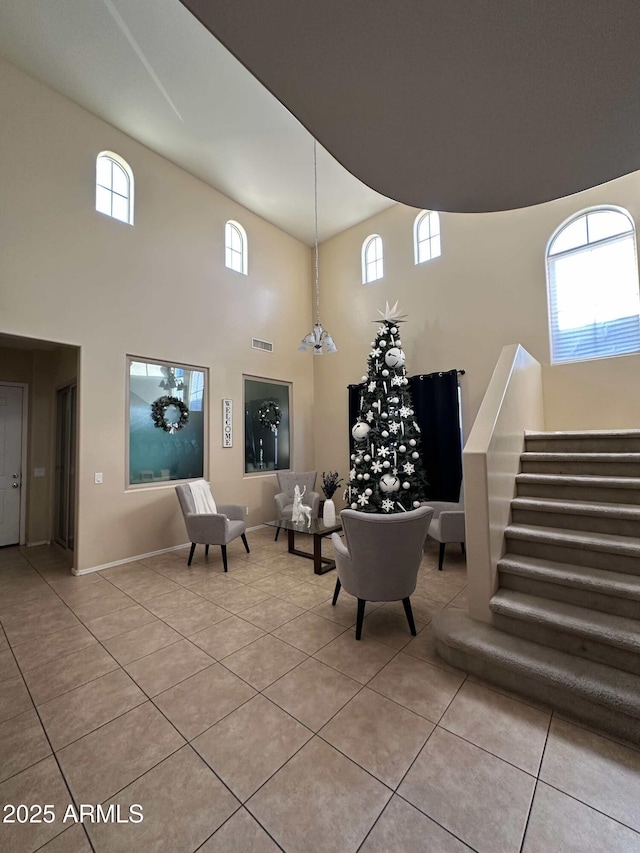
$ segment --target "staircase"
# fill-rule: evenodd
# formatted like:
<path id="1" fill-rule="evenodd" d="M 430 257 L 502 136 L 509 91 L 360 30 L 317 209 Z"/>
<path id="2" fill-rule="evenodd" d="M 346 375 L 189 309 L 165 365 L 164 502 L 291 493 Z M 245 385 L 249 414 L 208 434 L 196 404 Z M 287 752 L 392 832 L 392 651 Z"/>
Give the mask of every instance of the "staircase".
<path id="1" fill-rule="evenodd" d="M 640 431 L 526 433 L 516 496 L 511 505 L 512 520 L 505 532 L 505 554 L 498 564 L 499 588 L 491 601 L 492 625 L 475 622 L 462 612 L 443 611 L 436 624 L 436 647 L 446 661 L 495 683 L 537 699 L 621 737 L 640 743 Z"/>

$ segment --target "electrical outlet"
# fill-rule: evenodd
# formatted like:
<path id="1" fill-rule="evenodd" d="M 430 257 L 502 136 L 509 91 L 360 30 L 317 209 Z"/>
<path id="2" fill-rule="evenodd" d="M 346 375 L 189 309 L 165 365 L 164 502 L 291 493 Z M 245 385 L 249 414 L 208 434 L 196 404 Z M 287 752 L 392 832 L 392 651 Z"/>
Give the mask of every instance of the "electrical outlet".
<path id="1" fill-rule="evenodd" d="M 94 483 L 97 484 L 102 484 L 103 482 L 103 474 L 100 472 L 94 474 Z"/>

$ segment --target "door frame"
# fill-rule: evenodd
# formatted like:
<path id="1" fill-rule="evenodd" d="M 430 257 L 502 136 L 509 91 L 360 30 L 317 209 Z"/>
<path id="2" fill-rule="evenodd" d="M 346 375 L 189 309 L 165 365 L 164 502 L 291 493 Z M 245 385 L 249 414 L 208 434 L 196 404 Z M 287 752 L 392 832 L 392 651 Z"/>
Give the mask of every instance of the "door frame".
<path id="1" fill-rule="evenodd" d="M 0 387 L 17 387 L 21 388 L 23 392 L 22 397 L 21 452 L 21 473 L 20 521 L 19 534 L 19 545 L 26 545 L 26 506 L 28 475 L 27 459 L 28 443 L 28 403 L 29 387 L 28 383 L 5 381 L 0 379 Z"/>

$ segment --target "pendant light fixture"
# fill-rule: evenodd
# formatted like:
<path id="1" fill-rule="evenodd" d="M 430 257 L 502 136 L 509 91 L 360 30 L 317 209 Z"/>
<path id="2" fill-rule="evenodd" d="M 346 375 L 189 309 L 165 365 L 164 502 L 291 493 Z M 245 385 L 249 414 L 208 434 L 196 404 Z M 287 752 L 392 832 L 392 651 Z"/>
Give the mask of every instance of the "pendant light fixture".
<path id="1" fill-rule="evenodd" d="M 316 321 L 312 330 L 302 340 L 297 350 L 305 353 L 311 348 L 314 355 L 321 355 L 325 352 L 330 353 L 335 353 L 337 349 L 330 334 L 322 328 L 319 313 L 320 300 L 319 295 L 319 263 L 318 240 L 318 193 L 317 170 L 317 143 L 314 138 L 314 205 L 315 227 L 315 285 L 316 307 Z"/>

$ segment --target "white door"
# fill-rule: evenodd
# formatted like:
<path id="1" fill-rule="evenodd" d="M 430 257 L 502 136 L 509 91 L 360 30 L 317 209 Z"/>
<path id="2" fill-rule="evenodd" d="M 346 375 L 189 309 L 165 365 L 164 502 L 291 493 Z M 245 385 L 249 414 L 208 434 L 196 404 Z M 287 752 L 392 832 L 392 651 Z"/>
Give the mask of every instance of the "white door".
<path id="1" fill-rule="evenodd" d="M 23 388 L 0 385 L 0 546 L 18 544 L 20 535 L 22 423 L 22 408 Z"/>

